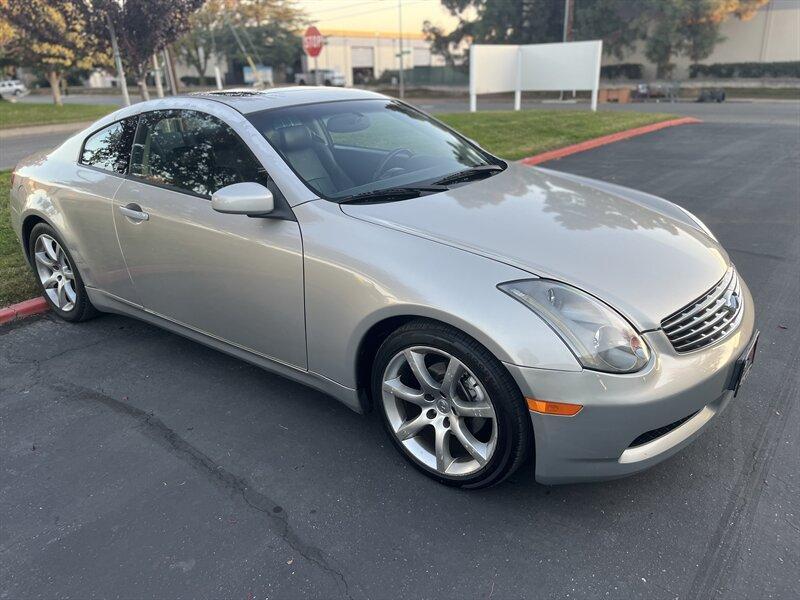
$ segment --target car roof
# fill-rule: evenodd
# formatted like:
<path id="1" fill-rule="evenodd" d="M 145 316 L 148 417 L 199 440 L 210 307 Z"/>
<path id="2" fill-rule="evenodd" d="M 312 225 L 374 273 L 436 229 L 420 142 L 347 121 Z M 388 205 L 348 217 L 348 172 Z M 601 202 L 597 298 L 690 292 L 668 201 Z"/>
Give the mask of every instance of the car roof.
<path id="1" fill-rule="evenodd" d="M 261 90 L 250 88 L 244 88 L 206 92 L 199 92 L 191 94 L 191 98 L 203 98 L 224 103 L 245 114 L 281 107 L 332 101 L 370 99 L 386 99 L 388 96 L 365 90 L 347 88 L 308 86 L 291 86 Z"/>

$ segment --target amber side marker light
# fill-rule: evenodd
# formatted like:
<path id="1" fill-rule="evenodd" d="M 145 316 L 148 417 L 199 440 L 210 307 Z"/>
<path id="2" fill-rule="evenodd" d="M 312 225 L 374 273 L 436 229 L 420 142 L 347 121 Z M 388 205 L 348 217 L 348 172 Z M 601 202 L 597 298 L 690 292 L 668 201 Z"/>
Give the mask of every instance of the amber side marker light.
<path id="1" fill-rule="evenodd" d="M 543 414 L 565 416 L 573 416 L 582 410 L 583 405 L 557 402 L 545 401 L 532 398 L 526 398 L 528 407 L 531 411 Z"/>

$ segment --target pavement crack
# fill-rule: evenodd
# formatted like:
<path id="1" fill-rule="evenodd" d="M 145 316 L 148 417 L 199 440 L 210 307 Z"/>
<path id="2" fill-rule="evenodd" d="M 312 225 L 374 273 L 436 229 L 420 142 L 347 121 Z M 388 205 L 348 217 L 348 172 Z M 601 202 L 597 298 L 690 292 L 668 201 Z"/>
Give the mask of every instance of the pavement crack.
<path id="1" fill-rule="evenodd" d="M 265 515 L 271 531 L 276 534 L 304 559 L 312 563 L 333 578 L 344 597 L 352 600 L 350 585 L 344 574 L 332 566 L 322 550 L 304 541 L 291 526 L 286 511 L 268 496 L 251 487 L 247 480 L 230 472 L 207 455 L 183 438 L 152 413 L 148 412 L 98 391 L 65 381 L 60 380 L 50 386 L 55 390 L 81 400 L 98 403 L 117 413 L 133 419 L 140 425 L 147 436 L 204 475 L 215 484 L 226 490 L 240 495 L 246 504 L 253 509 Z"/>

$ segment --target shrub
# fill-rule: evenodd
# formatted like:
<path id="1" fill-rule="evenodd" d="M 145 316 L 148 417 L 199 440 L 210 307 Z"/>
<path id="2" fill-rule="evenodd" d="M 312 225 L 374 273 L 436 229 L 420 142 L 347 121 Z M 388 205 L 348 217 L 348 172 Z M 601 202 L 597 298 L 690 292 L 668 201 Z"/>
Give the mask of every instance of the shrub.
<path id="1" fill-rule="evenodd" d="M 179 78 L 185 86 L 197 86 L 201 85 L 206 86 L 211 86 L 215 85 L 216 81 L 214 77 L 208 77 L 203 78 L 203 83 L 201 83 L 200 77 L 194 76 L 183 76 Z"/>
<path id="2" fill-rule="evenodd" d="M 624 78 L 634 80 L 642 79 L 642 64 L 636 63 L 622 63 L 624 64 L 607 65 L 601 67 L 601 77 L 607 79 L 613 79 Z"/>
<path id="3" fill-rule="evenodd" d="M 800 61 L 789 61 L 785 62 L 762 62 L 724 63 L 714 63 L 709 65 L 695 64 L 690 66 L 690 78 L 707 77 L 727 79 L 732 78 L 791 77 L 800 77 Z"/>

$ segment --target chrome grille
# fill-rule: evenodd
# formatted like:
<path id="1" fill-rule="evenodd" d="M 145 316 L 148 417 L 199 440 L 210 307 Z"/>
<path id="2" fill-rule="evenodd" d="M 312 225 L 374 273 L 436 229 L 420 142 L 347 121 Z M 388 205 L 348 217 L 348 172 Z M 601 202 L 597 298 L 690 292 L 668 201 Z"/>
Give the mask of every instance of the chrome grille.
<path id="1" fill-rule="evenodd" d="M 663 320 L 661 326 L 675 350 L 680 353 L 689 352 L 703 348 L 724 338 L 738 327 L 743 313 L 743 300 L 739 279 L 734 269 L 730 268 L 720 282 L 699 298 Z"/>

